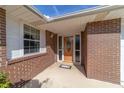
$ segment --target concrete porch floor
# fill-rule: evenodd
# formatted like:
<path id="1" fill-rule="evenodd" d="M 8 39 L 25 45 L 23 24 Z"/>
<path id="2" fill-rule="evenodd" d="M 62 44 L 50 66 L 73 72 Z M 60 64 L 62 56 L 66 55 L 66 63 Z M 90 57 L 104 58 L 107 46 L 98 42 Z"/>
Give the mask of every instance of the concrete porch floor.
<path id="1" fill-rule="evenodd" d="M 96 88 L 106 88 L 104 87 L 109 88 L 107 87 L 112 88 L 118 88 L 122 86 L 118 85 L 110 83 L 105 82 L 92 79 L 90 79 L 86 78 L 84 74 L 82 74 L 82 73 L 77 67 L 72 64 L 68 64 L 73 66 L 71 67 L 73 68 L 69 69 L 59 68 L 59 65 L 64 63 L 55 62 L 57 63 L 55 63 L 46 69 L 35 77 L 23 87 L 30 88 L 93 88 L 91 87 Z"/>

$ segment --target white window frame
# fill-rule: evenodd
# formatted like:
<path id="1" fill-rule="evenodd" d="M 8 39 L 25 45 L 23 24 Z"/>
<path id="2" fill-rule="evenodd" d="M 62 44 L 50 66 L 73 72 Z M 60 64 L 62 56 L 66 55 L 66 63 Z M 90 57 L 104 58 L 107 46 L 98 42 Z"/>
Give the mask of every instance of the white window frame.
<path id="1" fill-rule="evenodd" d="M 74 64 L 79 65 L 81 65 L 81 33 L 76 33 L 73 37 L 73 47 L 74 45 L 73 50 L 73 58 Z M 76 43 L 75 39 L 76 35 L 79 35 L 80 37 L 80 49 L 78 50 L 75 49 L 76 45 L 75 47 L 75 41 Z M 75 52 L 78 51 L 80 52 L 80 62 L 76 62 L 76 59 Z"/>
<path id="2" fill-rule="evenodd" d="M 39 29 L 36 29 L 35 27 L 32 27 L 33 26 L 27 25 L 27 24 L 23 24 L 23 49 L 24 51 L 23 51 L 24 57 L 25 55 L 32 55 L 32 54 L 37 54 L 37 53 L 40 53 L 40 34 L 39 34 L 39 40 L 25 39 L 24 36 L 25 33 L 24 32 L 25 32 L 24 25 L 26 25 L 29 26 L 31 28 L 31 27 L 37 30 Z M 30 52 L 30 53 L 27 53 L 25 54 L 25 49 L 24 48 L 25 46 L 24 46 L 24 41 L 27 40 L 27 41 L 34 41 L 34 42 L 39 42 L 39 51 L 36 52 L 32 52 L 32 53 Z M 31 35 L 31 32 L 28 33 Z M 29 51 L 30 51 L 30 48 Z M 31 29 L 30 30 L 31 30 Z M 39 30 L 40 31 L 40 30 Z M 40 33 L 40 32 L 39 33 Z"/>
<path id="3" fill-rule="evenodd" d="M 64 60 L 64 39 L 63 35 L 58 35 L 57 40 L 58 44 L 57 45 L 57 61 L 59 62 L 63 62 Z M 62 38 L 62 49 L 59 49 L 59 36 L 63 37 Z M 62 60 L 59 60 L 59 51 L 62 51 Z"/>

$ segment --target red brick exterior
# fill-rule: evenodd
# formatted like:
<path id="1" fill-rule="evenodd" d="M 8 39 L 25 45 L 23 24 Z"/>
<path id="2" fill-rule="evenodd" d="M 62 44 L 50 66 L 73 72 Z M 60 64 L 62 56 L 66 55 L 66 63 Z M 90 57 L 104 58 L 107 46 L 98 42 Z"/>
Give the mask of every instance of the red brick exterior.
<path id="1" fill-rule="evenodd" d="M 47 47 L 47 53 L 43 54 L 38 54 L 26 57 L 19 58 L 14 60 L 8 61 L 9 64 L 5 67 L 2 67 L 1 70 L 9 74 L 9 78 L 13 84 L 21 81 L 22 80 L 27 81 L 31 79 L 39 73 L 45 69 L 49 66 L 53 64 L 55 61 L 56 63 L 56 53 L 53 51 L 58 51 L 55 49 L 57 42 L 56 38 L 57 36 L 57 35 L 53 33 L 51 34 L 54 34 L 53 40 L 52 37 L 50 40 L 49 38 L 51 37 L 46 37 L 46 45 L 50 45 L 48 46 Z M 49 41 L 54 42 L 53 44 L 49 43 L 51 42 Z M 48 32 L 48 30 L 46 34 L 50 33 L 52 32 Z"/>
<path id="2" fill-rule="evenodd" d="M 5 14 L 6 11 L 4 9 L 0 8 L 0 65 L 2 66 L 6 65 L 6 12 Z"/>
<path id="3" fill-rule="evenodd" d="M 87 32 L 85 31 L 83 32 L 81 32 L 81 63 L 85 70 L 85 74 L 87 71 L 87 55 L 86 57 L 87 53 Z"/>
<path id="4" fill-rule="evenodd" d="M 85 65 L 86 65 L 86 70 L 88 79 L 89 78 L 91 78 L 99 80 L 106 81 L 114 83 L 118 83 L 119 85 L 120 79 L 120 38 L 121 24 L 121 20 L 119 19 L 113 19 L 111 20 L 100 21 L 96 22 L 88 23 L 85 30 L 87 34 L 87 61 Z"/>
<path id="5" fill-rule="evenodd" d="M 47 36 L 46 43 L 47 41 L 46 45 L 49 53 L 50 52 L 51 52 L 51 56 L 55 56 L 53 58 L 54 59 L 57 61 L 57 55 L 56 56 L 53 55 L 57 54 L 57 38 L 57 34 L 55 34 L 49 31 L 46 31 L 46 38 Z"/>
<path id="6" fill-rule="evenodd" d="M 120 26 L 121 28 L 120 23 L 121 23 L 120 19 L 114 19 L 112 20 L 100 21 L 96 22 L 88 23 L 86 27 L 85 32 L 82 32 L 82 64 L 84 64 L 86 72 L 88 78 L 91 78 L 106 81 L 114 83 L 119 83 L 120 79 Z M 2 66 L 1 68 L 0 66 L 0 71 L 4 71 L 8 73 L 9 73 L 9 78 L 13 83 L 20 82 L 21 79 L 26 81 L 31 79 L 46 68 L 55 62 L 56 62 L 57 44 L 57 35 L 51 32 L 47 31 L 46 32 L 46 39 L 47 53 L 43 54 L 39 54 L 25 57 L 9 61 L 6 60 L 6 15 L 5 10 L 0 8 L 0 62 Z M 8 63 L 10 64 L 5 64 Z"/>
<path id="7" fill-rule="evenodd" d="M 41 54 L 40 53 L 35 55 L 24 57 L 19 58 L 9 61 L 7 60 L 6 55 L 6 14 L 5 10 L 0 8 L 0 63 L 2 63 L 1 68 L 0 66 L 0 71 L 4 71 L 4 72 L 8 73 L 9 77 L 9 78 L 13 84 L 21 81 L 22 80 L 26 81 L 31 79 L 46 68 L 55 62 L 56 62 L 56 53 L 57 49 L 56 51 L 57 43 L 57 35 L 48 31 L 46 31 L 46 39 L 47 53 Z M 53 34 L 53 38 L 50 37 L 51 34 Z M 7 63 L 9 64 L 6 64 Z"/>

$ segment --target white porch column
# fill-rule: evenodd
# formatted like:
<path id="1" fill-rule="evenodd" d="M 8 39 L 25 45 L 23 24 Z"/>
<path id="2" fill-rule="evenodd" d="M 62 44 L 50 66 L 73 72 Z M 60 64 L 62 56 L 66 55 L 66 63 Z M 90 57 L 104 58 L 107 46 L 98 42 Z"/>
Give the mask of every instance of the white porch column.
<path id="1" fill-rule="evenodd" d="M 122 19 L 121 24 L 121 34 L 120 47 L 120 54 L 121 52 L 120 57 L 120 81 L 121 85 L 123 85 L 124 87 L 124 19 Z"/>

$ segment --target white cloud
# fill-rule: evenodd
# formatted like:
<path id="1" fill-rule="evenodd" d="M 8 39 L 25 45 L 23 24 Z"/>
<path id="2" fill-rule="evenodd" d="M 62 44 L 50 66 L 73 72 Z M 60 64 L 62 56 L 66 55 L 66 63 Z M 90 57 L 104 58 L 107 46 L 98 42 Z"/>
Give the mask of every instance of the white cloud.
<path id="1" fill-rule="evenodd" d="M 48 20 L 50 17 L 51 16 L 45 15 L 44 15 Z"/>
<path id="2" fill-rule="evenodd" d="M 53 9 L 54 9 L 56 14 L 57 14 L 58 16 L 59 12 L 55 5 L 53 5 Z"/>

